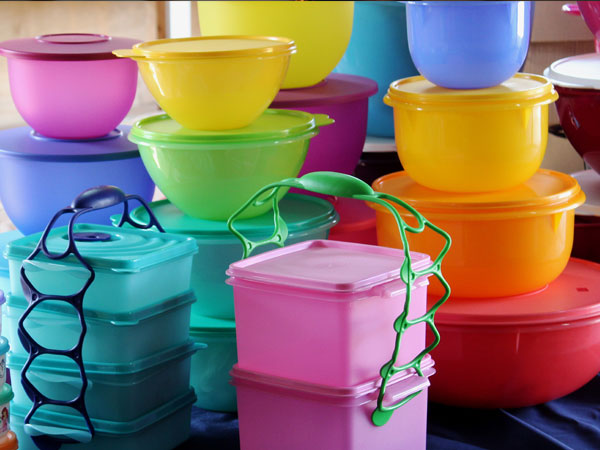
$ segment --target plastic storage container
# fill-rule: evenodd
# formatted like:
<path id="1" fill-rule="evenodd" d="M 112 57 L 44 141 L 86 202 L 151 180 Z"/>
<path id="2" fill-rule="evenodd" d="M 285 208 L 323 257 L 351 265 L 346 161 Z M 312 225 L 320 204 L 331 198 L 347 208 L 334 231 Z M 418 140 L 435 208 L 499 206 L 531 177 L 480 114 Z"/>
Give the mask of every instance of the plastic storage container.
<path id="1" fill-rule="evenodd" d="M 164 300 L 147 307 L 119 314 L 105 313 L 86 310 L 86 298 L 84 302 L 84 315 L 87 327 L 83 348 L 84 361 L 88 362 L 110 364 L 124 364 L 150 356 L 187 341 L 191 307 L 196 297 L 189 291 L 181 295 Z M 75 310 L 64 302 L 60 304 L 44 302 L 33 310 L 24 322 L 25 328 L 37 342 L 41 342 L 50 349 L 69 349 L 77 343 L 81 330 L 79 320 Z M 26 354 L 19 338 L 17 325 L 28 304 L 24 299 L 17 297 L 10 297 L 5 308 L 5 331 L 15 353 Z"/>
<path id="2" fill-rule="evenodd" d="M 10 348 L 8 340 L 4 337 L 0 337 L 0 388 L 5 384 L 7 376 L 6 369 L 6 355 Z M 0 302 L 4 303 L 4 298 L 3 295 L 0 299 Z"/>
<path id="3" fill-rule="evenodd" d="M 393 353 L 396 336 L 393 323 L 403 310 L 406 288 L 400 277 L 400 268 L 404 259 L 403 252 L 398 250 L 346 242 L 317 240 L 296 244 L 233 263 L 228 270 L 228 283 L 233 284 L 238 345 L 238 365 L 242 369 L 305 382 L 334 386 L 352 386 L 374 378 Z M 425 323 L 408 328 L 405 333 L 397 360 L 397 364 L 408 363 L 425 348 Z M 409 318 L 417 318 L 426 313 L 427 278 L 415 281 Z M 412 257 L 413 269 L 418 270 L 428 267 L 430 260 L 427 255 L 415 253 Z"/>
<path id="4" fill-rule="evenodd" d="M 394 137 L 393 112 L 383 104 L 382 99 L 390 83 L 399 78 L 414 76 L 419 74 L 412 61 L 409 50 L 406 29 L 406 7 L 404 2 L 394 1 L 359 1 L 355 2 L 353 32 L 347 49 L 334 72 L 353 74 L 367 77 L 376 81 L 379 87 L 377 94 L 369 99 L 369 109 L 367 131 L 368 135 Z M 388 57 L 381 57 L 384 52 Z"/>
<path id="5" fill-rule="evenodd" d="M 77 246 L 84 259 L 94 268 L 97 277 L 86 292 L 84 304 L 87 311 L 102 314 L 125 314 L 151 306 L 189 290 L 192 259 L 197 250 L 197 246 L 193 239 L 178 235 L 86 224 L 76 224 L 75 233 L 86 233 L 108 235 L 109 239 L 77 242 Z M 36 288 L 43 293 L 57 295 L 69 295 L 79 291 L 89 276 L 89 272 L 74 258 L 54 262 L 39 254 L 33 261 L 28 261 L 25 265 L 26 274 Z M 12 296 L 25 299 L 20 279 L 20 270 L 24 260 L 30 255 L 39 242 L 41 232 L 12 242 L 6 247 L 5 254 L 9 261 Z M 52 252 L 64 251 L 67 245 L 67 226 L 52 229 L 46 241 L 48 250 Z"/>
<path id="6" fill-rule="evenodd" d="M 572 258 L 566 269 L 556 280 L 540 291 L 520 296 L 489 299 L 466 299 L 455 297 L 440 308 L 436 316 L 436 323 L 443 338 L 440 344 L 432 353 L 438 373 L 430 391 L 432 401 L 453 405 L 480 408 L 502 408 L 523 407 L 546 402 L 573 392 L 595 377 L 600 369 L 600 265 Z"/>
<path id="7" fill-rule="evenodd" d="M 539 169 L 546 149 L 548 129 L 548 105 L 557 99 L 557 95 L 548 79 L 537 75 L 518 74 L 507 81 L 491 88 L 472 90 L 454 90 L 436 86 L 422 77 L 412 77 L 396 81 L 392 83 L 384 100 L 388 105 L 393 106 L 398 154 L 403 167 L 415 181 L 429 188 L 452 192 L 479 192 L 505 190 L 516 186 L 526 181 Z"/>
<path id="8" fill-rule="evenodd" d="M 200 27 L 204 36 L 224 35 L 258 35 L 285 36 L 293 39 L 298 47 L 298 53 L 292 57 L 287 75 L 282 87 L 286 89 L 312 86 L 323 80 L 335 67 L 346 50 L 352 31 L 354 1 L 284 2 L 261 1 L 243 2 L 197 1 Z"/>
<path id="9" fill-rule="evenodd" d="M 99 34 L 63 33 L 0 42 L 0 54 L 7 57 L 9 79 L 12 98 L 18 111 L 29 125 L 44 136 L 61 139 L 88 139 L 102 136 L 112 131 L 129 112 L 135 96 L 137 84 L 137 67 L 133 61 L 117 59 L 112 53 L 114 49 L 129 47 L 140 41 L 134 39 L 114 37 Z"/>
<path id="10" fill-rule="evenodd" d="M 231 320 L 221 320 L 203 316 L 193 315 L 190 326 L 190 338 L 199 344 L 207 346 L 192 357 L 191 374 L 191 383 L 197 395 L 197 400 L 195 405 L 206 410 L 228 412 L 237 412 L 236 393 L 235 387 L 230 383 L 231 379 L 230 372 L 237 359 L 235 322 Z"/>
<path id="11" fill-rule="evenodd" d="M 495 86 L 507 80 L 515 74 L 523 64 L 527 55 L 531 30 L 531 6 L 529 1 L 408 1 L 406 8 L 408 42 L 411 56 L 416 67 L 423 76 L 436 85 L 454 89 L 477 89 Z"/>
<path id="12" fill-rule="evenodd" d="M 4 293 L 8 294 L 10 291 L 10 278 L 9 267 L 8 261 L 4 257 L 0 255 L 0 290 Z M 13 240 L 19 239 L 24 236 L 17 230 L 0 233 L 0 252 L 3 253 L 5 248 L 7 244 Z M 1 323 L 1 317 L 0 320 Z"/>
<path id="13" fill-rule="evenodd" d="M 118 422 L 128 422 L 144 415 L 159 407 L 170 400 L 189 392 L 191 359 L 198 347 L 189 341 L 143 359 L 121 363 L 103 363 L 85 362 L 85 370 L 89 383 L 85 397 L 87 411 L 90 417 L 94 419 Z M 62 358 L 45 355 L 37 357 L 27 372 L 28 379 L 35 385 L 38 390 L 51 399 L 67 401 L 77 397 L 81 388 L 81 382 L 79 370 L 73 361 Z M 24 390 L 20 380 L 21 371 L 29 355 L 10 352 L 8 359 L 8 366 L 11 371 L 15 396 L 14 404 L 31 407 L 32 403 Z M 63 412 L 65 407 L 48 405 L 41 410 Z"/>
<path id="14" fill-rule="evenodd" d="M 177 122 L 188 128 L 198 130 L 225 130 L 246 127 L 256 120 L 268 107 L 280 88 L 287 71 L 291 54 L 295 53 L 296 47 L 293 41 L 284 37 L 265 37 L 254 35 L 252 36 L 223 36 L 165 39 L 141 43 L 128 50 L 120 50 L 113 52 L 118 56 L 131 58 L 137 62 L 144 82 L 162 109 Z"/>
<path id="15" fill-rule="evenodd" d="M 67 450 L 158 450 L 173 449 L 187 440 L 190 430 L 192 404 L 196 400 L 192 390 L 184 395 L 166 402 L 157 409 L 145 415 L 128 422 L 115 422 L 92 419 L 96 433 L 90 443 L 66 444 L 61 447 Z M 82 421 L 73 416 L 45 410 L 40 410 L 34 416 L 30 425 L 34 433 L 39 431 L 46 432 L 51 430 L 59 434 L 65 432 L 70 435 L 86 429 Z M 19 450 L 39 450 L 22 426 L 27 409 L 20 405 L 14 404 L 11 413 L 11 425 L 19 440 Z M 59 426 L 71 428 L 63 429 Z"/>
<path id="16" fill-rule="evenodd" d="M 2 383 L 0 390 L 0 444 L 3 437 L 7 435 L 10 430 L 10 403 L 14 396 L 11 386 L 7 383 Z M 4 359 L 2 359 L 2 370 L 4 370 Z"/>
<path id="17" fill-rule="evenodd" d="M 374 211 L 363 202 L 359 200 L 341 197 L 332 197 L 331 201 L 340 217 L 340 221 L 330 232 L 329 239 L 333 240 L 360 243 L 364 244 L 377 245 L 376 226 L 376 219 Z"/>
<path id="18" fill-rule="evenodd" d="M 303 165 L 299 175 L 315 171 L 333 171 L 350 174 L 356 165 L 364 146 L 367 130 L 367 122 L 369 103 L 369 98 L 377 92 L 377 83 L 370 79 L 353 75 L 341 74 L 331 74 L 323 81 L 315 86 L 301 89 L 283 90 L 278 93 L 270 107 L 305 111 L 312 114 L 325 114 L 336 122 L 320 131 L 319 135 L 312 139 Z"/>
<path id="19" fill-rule="evenodd" d="M 142 158 L 153 180 L 169 200 L 188 215 L 209 220 L 225 220 L 262 186 L 286 177 L 295 177 L 303 165 L 311 139 L 318 134 L 320 127 L 334 122 L 326 116 L 296 111 L 269 109 L 247 128 L 217 132 L 187 130 L 166 115 L 153 116 L 137 122 L 132 129 L 129 139 L 138 144 Z M 259 215 L 267 211 L 271 205 L 266 205 L 248 212 L 246 216 Z"/>
<path id="20" fill-rule="evenodd" d="M 379 379 L 375 379 L 350 387 L 334 387 L 311 384 L 245 371 L 236 366 L 232 372 L 234 383 L 238 392 L 240 439 L 241 447 L 246 450 L 257 450 L 283 448 L 290 450 L 322 449 L 339 450 L 362 450 L 366 449 L 391 450 L 399 449 L 426 450 L 427 396 L 428 378 L 434 373 L 433 362 L 430 358 L 427 363 L 423 362 L 423 378 L 412 371 L 401 372 L 388 384 L 389 401 L 396 401 L 424 388 L 420 394 L 398 409 L 387 424 L 382 427 L 375 427 L 369 418 L 376 404 Z"/>
<path id="21" fill-rule="evenodd" d="M 119 130 L 115 130 L 103 138 L 83 141 L 64 141 L 41 137 L 28 127 L 0 130 L 0 199 L 9 218 L 23 234 L 31 234 L 42 230 L 57 211 L 67 206 L 81 192 L 93 186 L 104 185 L 116 185 L 129 194 L 136 194 L 148 201 L 152 199 L 155 187 L 142 162 L 137 147 L 125 137 L 131 127 L 121 125 Z M 86 214 L 86 222 L 110 225 L 109 216 L 120 211 L 117 207 Z M 67 224 L 62 219 L 57 225 Z"/>
<path id="22" fill-rule="evenodd" d="M 432 190 L 419 185 L 403 171 L 382 177 L 374 182 L 373 187 L 376 191 L 385 192 L 403 199 L 452 236 L 453 244 L 444 261 L 444 275 L 452 287 L 452 296 L 474 298 L 518 295 L 542 288 L 562 272 L 568 261 L 573 242 L 574 210 L 584 202 L 585 196 L 576 180 L 568 175 L 548 170 L 539 170 L 530 180 L 518 187 L 504 191 L 465 195 Z M 400 236 L 392 214 L 376 207 L 378 245 L 401 248 Z M 408 234 L 410 250 L 436 255 L 444 242 L 432 233 Z M 440 284 L 433 280 L 428 292 L 439 294 L 444 292 Z M 410 225 L 413 220 L 400 211 Z"/>
<path id="23" fill-rule="evenodd" d="M 225 273 L 230 264 L 238 260 L 242 254 L 242 246 L 239 241 L 229 230 L 225 222 L 211 221 L 196 219 L 185 214 L 167 200 L 150 203 L 152 211 L 167 232 L 190 236 L 196 240 L 199 251 L 193 258 L 191 277 L 191 286 L 195 292 L 198 301 L 192 305 L 192 311 L 196 314 L 225 319 L 234 319 L 233 290 L 225 281 L 227 277 Z M 290 244 L 313 239 L 326 239 L 330 228 L 338 222 L 338 216 L 331 204 L 322 199 L 311 196 L 289 193 L 280 202 L 280 209 L 282 216 L 288 225 L 288 238 L 286 242 Z M 265 239 L 272 233 L 273 227 L 272 212 L 238 222 L 240 229 L 252 236 Z M 145 209 L 141 207 L 132 212 L 132 218 L 141 223 L 149 223 L 149 218 Z M 117 223 L 121 216 L 114 216 L 113 223 Z M 264 252 L 270 248 L 258 248 L 257 252 Z"/>

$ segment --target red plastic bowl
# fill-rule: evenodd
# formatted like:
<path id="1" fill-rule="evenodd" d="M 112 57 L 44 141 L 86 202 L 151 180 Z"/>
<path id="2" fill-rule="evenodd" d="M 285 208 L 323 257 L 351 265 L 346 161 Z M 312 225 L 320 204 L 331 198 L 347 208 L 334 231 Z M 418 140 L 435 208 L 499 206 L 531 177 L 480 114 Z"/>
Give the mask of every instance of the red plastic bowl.
<path id="1" fill-rule="evenodd" d="M 600 370 L 600 264 L 572 258 L 566 269 L 558 279 L 542 290 L 521 296 L 489 299 L 465 299 L 451 298 L 436 314 L 435 322 L 441 334 L 441 343 L 431 354 L 436 362 L 437 374 L 430 387 L 431 401 L 451 405 L 481 408 L 507 408 L 528 406 L 543 403 L 573 392 L 591 380 Z"/>

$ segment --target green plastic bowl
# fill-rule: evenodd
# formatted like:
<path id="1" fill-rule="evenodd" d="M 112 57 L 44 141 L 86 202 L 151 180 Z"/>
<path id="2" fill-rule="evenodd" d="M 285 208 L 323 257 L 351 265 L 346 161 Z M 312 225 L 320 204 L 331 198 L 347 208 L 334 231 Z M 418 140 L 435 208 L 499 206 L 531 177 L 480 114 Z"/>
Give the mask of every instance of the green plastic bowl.
<path id="1" fill-rule="evenodd" d="M 169 200 L 184 212 L 192 217 L 210 220 L 225 220 L 263 186 L 298 174 L 303 165 L 311 138 L 318 134 L 319 127 L 333 123 L 329 116 L 298 111 L 269 109 L 248 127 L 234 130 L 218 131 L 198 131 L 184 128 L 165 114 L 139 120 L 132 129 L 128 139 L 138 145 L 142 159 L 152 179 Z M 242 217 L 252 217 L 265 213 L 272 205 L 268 202 L 260 207 L 249 208 Z M 282 189 L 279 194 L 282 198 L 286 191 Z"/>

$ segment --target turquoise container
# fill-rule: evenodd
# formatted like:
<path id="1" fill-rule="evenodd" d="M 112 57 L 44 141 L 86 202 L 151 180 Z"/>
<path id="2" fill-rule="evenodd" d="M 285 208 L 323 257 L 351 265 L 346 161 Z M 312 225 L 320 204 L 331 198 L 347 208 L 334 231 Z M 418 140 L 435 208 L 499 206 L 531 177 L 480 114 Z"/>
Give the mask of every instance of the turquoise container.
<path id="1" fill-rule="evenodd" d="M 75 225 L 75 233 L 107 234 L 110 240 L 104 241 L 76 242 L 82 256 L 95 270 L 96 278 L 87 291 L 83 305 L 89 311 L 105 314 L 124 314 L 146 308 L 190 290 L 190 276 L 193 255 L 197 252 L 197 245 L 193 239 L 180 235 L 132 229 L 119 229 L 109 226 L 86 224 Z M 58 261 L 53 261 L 41 254 L 32 261 L 25 262 L 25 271 L 33 284 L 41 293 L 56 295 L 70 295 L 79 291 L 89 277 L 89 272 L 73 257 Z M 41 236 L 40 232 L 8 243 L 4 255 L 9 260 L 10 290 L 14 297 L 24 298 L 20 280 L 20 269 L 24 261 L 33 251 Z M 68 243 L 66 226 L 51 230 L 46 242 L 49 251 L 54 253 L 63 252 Z"/>
<path id="2" fill-rule="evenodd" d="M 190 370 L 191 358 L 199 347 L 189 340 L 184 344 L 143 359 L 121 364 L 108 364 L 88 363 L 84 364 L 89 383 L 86 393 L 86 405 L 90 418 L 100 420 L 118 422 L 128 422 L 149 413 L 167 402 L 188 392 L 190 385 Z M 30 381 L 45 395 L 52 399 L 68 401 L 74 398 L 79 394 L 81 386 L 80 374 L 76 365 L 72 360 L 51 355 L 44 355 L 36 358 L 27 373 Z M 22 368 L 27 360 L 28 355 L 9 352 L 7 365 L 11 372 L 15 397 L 14 403 L 29 409 L 32 405 L 20 381 Z M 61 412 L 64 407 L 55 405 L 45 405 L 43 410 Z M 160 339 L 158 332 L 155 339 Z M 68 410 L 74 415 L 73 409 Z"/>
<path id="3" fill-rule="evenodd" d="M 223 412 L 237 412 L 236 388 L 230 383 L 231 377 L 229 373 L 237 360 L 235 322 L 231 320 L 216 319 L 204 316 L 193 315 L 191 321 L 190 336 L 195 342 L 207 346 L 192 357 L 191 374 L 191 384 L 194 388 L 197 396 L 196 406 L 207 410 Z"/>
<path id="4" fill-rule="evenodd" d="M 144 308 L 120 314 L 100 313 L 86 309 L 84 300 L 84 316 L 86 320 L 87 329 L 82 352 L 85 362 L 120 364 L 130 363 L 185 343 L 189 339 L 188 331 L 191 309 L 195 296 L 191 290 L 185 293 Z M 52 349 L 70 349 L 77 343 L 81 330 L 77 314 L 73 308 L 64 302 L 47 302 L 42 303 L 33 310 L 23 324 L 35 340 Z M 5 333 L 12 344 L 12 352 L 19 354 L 26 354 L 18 335 L 18 321 L 27 307 L 27 302 L 22 298 L 9 295 L 4 311 L 5 323 Z"/>
<path id="5" fill-rule="evenodd" d="M 167 200 L 150 203 L 151 208 L 162 226 L 169 233 L 191 237 L 197 242 L 198 252 L 193 259 L 191 278 L 191 287 L 195 293 L 197 301 L 192 307 L 192 314 L 202 315 L 227 320 L 234 320 L 233 288 L 225 283 L 227 277 L 225 273 L 229 265 L 242 257 L 242 244 L 228 229 L 225 222 L 197 219 L 186 215 Z M 326 239 L 330 230 L 338 221 L 338 216 L 331 203 L 323 199 L 311 196 L 298 194 L 288 194 L 279 202 L 281 215 L 288 225 L 289 236 L 286 245 L 313 239 Z M 270 213 L 236 222 L 236 227 L 246 236 L 255 240 L 269 237 L 273 230 L 273 213 Z M 132 219 L 142 223 L 148 223 L 148 216 L 144 208 L 138 208 L 132 212 Z M 274 245 L 257 248 L 256 254 L 275 248 Z M 121 216 L 112 216 L 113 225 L 117 223 Z"/>
<path id="6" fill-rule="evenodd" d="M 5 295 L 9 293 L 10 289 L 9 263 L 4 257 L 0 257 L 0 288 L 5 294 Z M 23 237 L 23 234 L 16 230 L 0 233 L 0 252 L 3 253 L 5 248 L 8 243 L 12 241 Z"/>
<path id="7" fill-rule="evenodd" d="M 196 399 L 192 389 L 181 396 L 168 400 L 158 408 L 144 415 L 127 422 L 116 422 L 91 419 L 96 433 L 89 443 L 65 444 L 60 449 L 67 450 L 162 450 L 173 449 L 187 440 L 190 432 L 191 414 L 192 405 Z M 34 416 L 30 424 L 31 432 L 35 432 L 41 429 L 47 434 L 50 427 L 57 433 L 63 433 L 68 436 L 75 435 L 79 432 L 85 433 L 87 429 L 82 419 L 71 415 L 45 410 L 39 410 Z M 15 403 L 11 409 L 11 428 L 16 433 L 19 443 L 19 450 L 39 450 L 25 431 L 23 424 L 28 408 Z M 153 392 L 160 390 L 163 383 L 157 380 Z"/>
<path id="8" fill-rule="evenodd" d="M 408 43 L 406 24 L 406 7 L 403 2 L 393 1 L 355 1 L 353 30 L 347 50 L 336 68 L 335 72 L 358 75 L 370 78 L 376 81 L 378 85 L 378 92 L 369 99 L 367 134 L 386 137 L 394 137 L 393 109 L 383 103 L 383 98 L 386 93 L 391 82 L 403 78 L 419 74 L 411 58 Z"/>

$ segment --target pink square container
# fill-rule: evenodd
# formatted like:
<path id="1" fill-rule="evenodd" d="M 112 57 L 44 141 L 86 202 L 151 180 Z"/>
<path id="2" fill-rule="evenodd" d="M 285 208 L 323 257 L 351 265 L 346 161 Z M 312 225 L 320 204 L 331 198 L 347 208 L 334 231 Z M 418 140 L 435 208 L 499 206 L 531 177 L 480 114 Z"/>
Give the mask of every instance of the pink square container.
<path id="1" fill-rule="evenodd" d="M 226 281 L 233 286 L 237 333 L 238 367 L 244 370 L 311 383 L 335 387 L 354 386 L 377 377 L 381 368 L 392 357 L 396 336 L 393 323 L 404 309 L 406 287 L 400 278 L 400 268 L 404 259 L 402 250 L 338 241 L 312 240 L 271 251 L 231 264 L 227 273 L 231 277 Z M 410 361 L 425 348 L 425 323 L 410 327 L 404 334 L 396 364 L 402 364 Z M 414 283 L 408 318 L 421 317 L 426 311 L 427 278 L 421 278 Z M 420 271 L 430 265 L 430 256 L 411 252 L 413 268 Z"/>
<path id="2" fill-rule="evenodd" d="M 428 379 L 434 372 L 432 358 L 423 359 L 423 377 L 416 374 L 412 369 L 399 373 L 389 382 L 383 405 L 394 403 L 415 392 L 422 390 L 417 396 L 394 412 L 388 423 L 380 427 L 373 426 L 370 416 L 375 408 L 380 378 L 348 388 L 333 388 L 262 375 L 234 367 L 231 373 L 237 392 L 241 449 L 246 450 L 282 449 L 291 450 L 363 450 L 367 449 L 388 450 L 406 449 L 415 450 L 424 450 L 426 446 L 427 394 Z"/>

